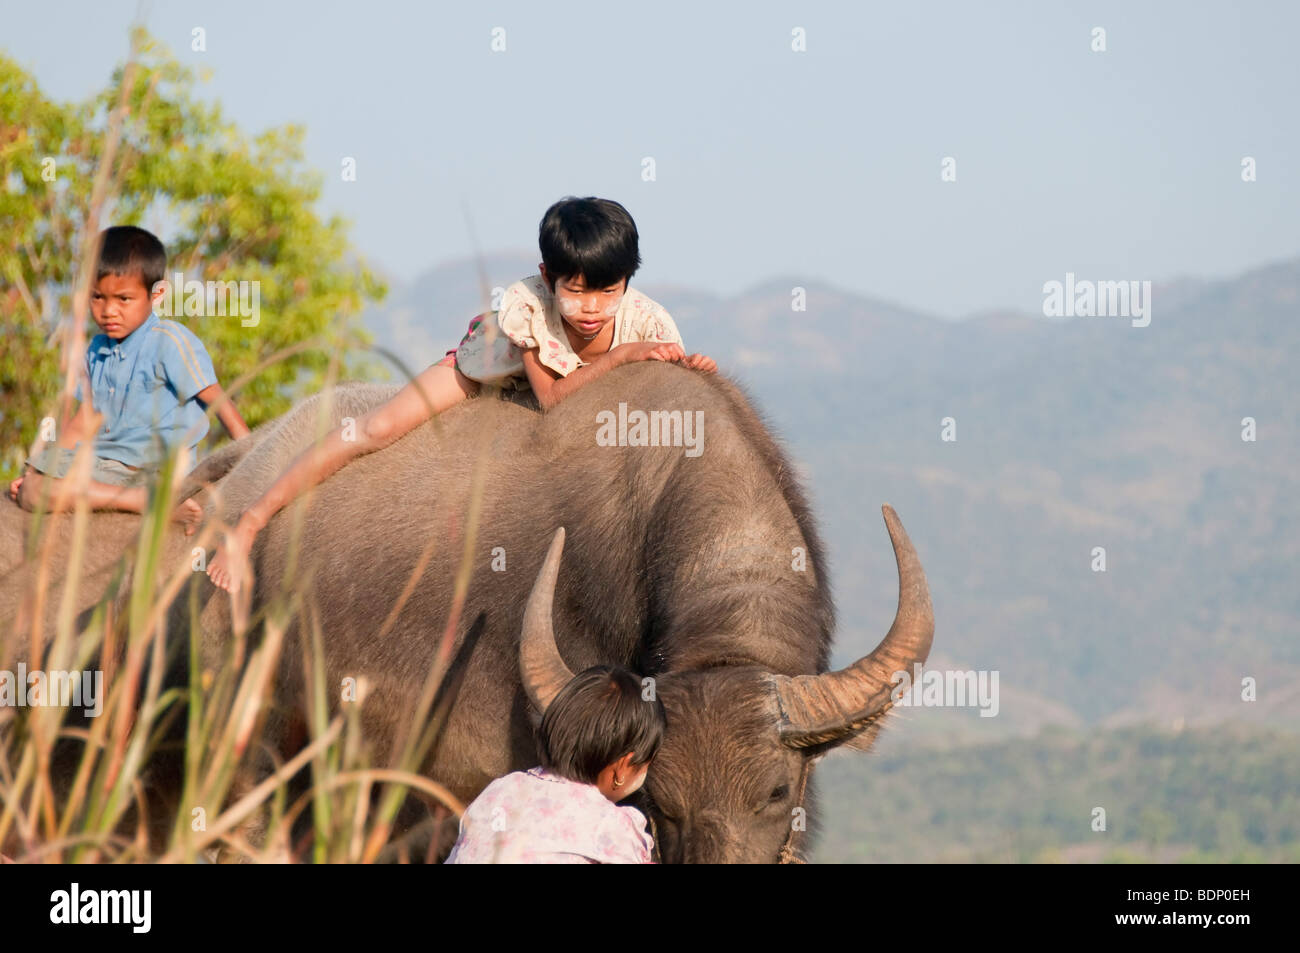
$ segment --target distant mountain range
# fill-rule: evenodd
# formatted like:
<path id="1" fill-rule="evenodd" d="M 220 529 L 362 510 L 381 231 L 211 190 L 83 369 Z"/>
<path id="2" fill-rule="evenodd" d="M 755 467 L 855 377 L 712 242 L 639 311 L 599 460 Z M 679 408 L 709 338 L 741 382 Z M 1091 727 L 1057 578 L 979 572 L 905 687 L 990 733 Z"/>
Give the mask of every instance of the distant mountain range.
<path id="1" fill-rule="evenodd" d="M 1145 720 L 1183 724 L 1237 720 L 1293 726 L 1300 722 L 1300 410 L 1295 381 L 1300 359 L 1300 261 L 1288 261 L 1219 283 L 1187 280 L 1153 288 L 1151 325 L 1135 329 L 1125 317 L 1054 319 L 1001 311 L 952 322 L 792 276 L 767 282 L 732 298 L 680 287 L 633 284 L 668 308 L 691 351 L 707 352 L 749 391 L 804 470 L 826 541 L 840 616 L 837 663 L 870 651 L 892 619 L 897 582 L 879 504 L 895 505 L 925 564 L 938 618 L 933 666 L 999 670 L 1002 699 L 998 718 L 980 718 L 970 711 L 910 709 L 881 738 L 882 749 L 917 735 L 993 738 L 1034 733 L 1044 725 L 1116 725 Z M 380 345 L 392 348 L 416 371 L 455 346 L 472 316 L 487 307 L 482 291 L 536 272 L 537 255 L 505 254 L 474 260 L 436 267 L 363 317 Z M 1240 700 L 1245 677 L 1256 679 L 1258 701 Z M 1255 418 L 1258 440 L 1241 440 L 1243 417 Z M 941 441 L 941 420 L 955 419 L 956 442 Z M 1090 569 L 1096 546 L 1106 548 L 1106 572 Z M 791 310 L 795 287 L 805 289 L 807 311 Z"/>

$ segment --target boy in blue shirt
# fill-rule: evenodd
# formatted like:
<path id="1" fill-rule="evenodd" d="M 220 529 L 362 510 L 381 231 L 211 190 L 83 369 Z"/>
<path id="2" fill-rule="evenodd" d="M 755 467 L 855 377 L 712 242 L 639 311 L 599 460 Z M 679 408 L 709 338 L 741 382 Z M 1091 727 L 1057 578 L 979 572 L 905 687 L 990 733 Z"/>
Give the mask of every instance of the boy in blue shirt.
<path id="1" fill-rule="evenodd" d="M 9 494 L 26 509 L 32 509 L 45 491 L 44 481 L 51 481 L 48 509 L 55 512 L 72 509 L 76 500 L 64 482 L 75 456 L 75 446 L 83 439 L 94 437 L 94 458 L 91 480 L 85 492 L 92 509 L 143 512 L 148 500 L 146 481 L 162 462 L 170 447 L 187 446 L 191 469 L 196 459 L 194 450 L 209 428 L 204 408 L 224 397 L 204 345 L 186 326 L 153 315 L 153 302 L 162 294 L 167 255 L 161 242 L 148 231 L 134 226 L 114 226 L 102 232 L 96 279 L 91 295 L 91 315 L 102 332 L 88 343 L 84 368 L 91 387 L 91 401 L 85 400 L 81 381 L 76 391 L 80 406 L 72 420 L 61 429 L 58 441 L 28 460 L 24 476 L 11 484 Z M 250 431 L 232 402 L 225 400 L 216 414 L 234 440 Z M 193 499 L 183 502 L 173 517 L 193 524 L 201 518 L 201 508 Z M 98 431 L 93 427 L 96 412 L 104 417 Z"/>

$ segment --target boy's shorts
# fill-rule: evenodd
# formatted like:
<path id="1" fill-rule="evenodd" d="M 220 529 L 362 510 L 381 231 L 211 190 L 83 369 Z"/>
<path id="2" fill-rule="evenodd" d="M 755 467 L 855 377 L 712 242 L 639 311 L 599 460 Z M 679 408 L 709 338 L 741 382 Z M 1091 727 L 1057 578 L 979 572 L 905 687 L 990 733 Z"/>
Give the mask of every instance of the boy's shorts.
<path id="1" fill-rule="evenodd" d="M 92 466 L 91 479 L 96 482 L 118 486 L 133 486 L 144 485 L 149 474 L 148 470 L 129 466 L 119 461 L 95 456 Z M 72 448 L 48 446 L 26 461 L 26 466 L 57 480 L 67 478 L 75 458 L 76 450 Z"/>

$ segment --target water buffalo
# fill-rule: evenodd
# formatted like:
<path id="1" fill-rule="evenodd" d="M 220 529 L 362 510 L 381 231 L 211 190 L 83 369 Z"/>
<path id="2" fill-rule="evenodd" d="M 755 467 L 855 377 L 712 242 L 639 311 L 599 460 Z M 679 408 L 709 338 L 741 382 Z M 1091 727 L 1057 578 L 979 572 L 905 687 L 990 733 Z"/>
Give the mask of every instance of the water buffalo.
<path id="1" fill-rule="evenodd" d="M 726 378 L 653 361 L 616 368 L 543 415 L 517 402 L 483 397 L 463 403 L 381 451 L 353 461 L 317 489 L 303 527 L 297 564 L 291 563 L 292 518 L 287 510 L 272 520 L 253 549 L 255 609 L 287 582 L 314 603 L 323 627 L 327 684 L 364 677 L 371 686 L 362 717 L 378 752 L 388 751 L 430 669 L 453 597 L 476 458 L 484 452 L 488 465 L 470 584 L 457 633 L 458 651 L 475 619 L 480 635 L 465 656 L 464 680 L 426 772 L 466 801 L 496 776 L 537 763 L 532 721 L 568 672 L 603 663 L 623 664 L 652 678 L 669 715 L 668 734 L 643 791 L 664 861 L 757 862 L 797 859 L 806 847 L 803 819 L 810 802 L 812 761 L 835 746 L 868 747 L 890 705 L 891 674 L 927 657 L 934 621 L 921 563 L 891 508 L 884 509 L 901 576 L 898 614 L 888 634 L 873 654 L 840 671 L 827 672 L 835 616 L 822 546 L 790 464 L 743 392 Z M 321 398 L 313 398 L 277 424 L 230 471 L 221 486 L 228 521 L 243 511 L 311 437 Z M 329 394 L 329 420 L 358 416 L 393 392 L 391 386 L 349 385 Z M 302 665 L 291 634 L 276 691 L 286 707 L 302 706 Z M 671 412 L 696 423 L 695 448 L 674 444 L 670 418 L 655 417 L 656 441 L 638 424 L 637 411 Z M 205 644 L 216 659 L 225 637 L 222 593 L 205 611 Z M 431 539 L 437 547 L 414 588 L 407 582 Z M 520 678 L 520 638 L 529 647 L 527 685 Z M 562 560 L 552 537 L 561 526 L 568 533 Z M 270 719 L 271 741 L 288 730 L 283 718 Z M 404 596 L 406 601 L 380 637 L 376 633 Z"/>

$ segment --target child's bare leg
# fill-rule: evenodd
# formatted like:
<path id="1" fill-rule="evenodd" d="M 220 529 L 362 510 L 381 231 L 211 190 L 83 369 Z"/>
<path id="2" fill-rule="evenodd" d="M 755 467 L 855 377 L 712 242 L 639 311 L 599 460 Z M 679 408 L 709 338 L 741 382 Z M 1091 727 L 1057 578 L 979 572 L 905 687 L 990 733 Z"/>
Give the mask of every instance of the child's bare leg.
<path id="1" fill-rule="evenodd" d="M 82 494 L 77 493 L 70 478 L 57 479 L 29 470 L 23 479 L 19 491 L 19 502 L 25 509 L 32 510 L 37 506 L 48 484 L 49 497 L 45 504 L 48 512 L 65 512 L 74 509 L 79 495 L 85 497 L 93 510 L 115 510 L 142 513 L 147 501 L 147 493 L 143 487 L 122 487 L 90 480 Z"/>
<path id="2" fill-rule="evenodd" d="M 24 476 L 10 488 L 16 492 L 17 502 L 25 509 L 32 510 L 37 506 L 48 482 L 49 486 L 49 498 L 46 502 L 47 513 L 68 512 L 75 508 L 78 497 L 71 478 L 56 479 L 28 468 Z M 87 485 L 83 494 L 92 510 L 106 510 L 143 513 L 148 503 L 148 492 L 144 486 L 125 487 L 92 480 Z M 185 500 L 172 515 L 174 520 L 187 523 L 201 517 L 202 509 L 194 500 Z"/>
<path id="3" fill-rule="evenodd" d="M 466 377 L 453 364 L 437 364 L 428 368 L 384 404 L 363 415 L 356 423 L 353 438 L 345 440 L 341 427 L 331 431 L 320 444 L 308 447 L 258 500 L 245 512 L 219 545 L 207 571 L 215 586 L 234 593 L 252 578 L 248 557 L 257 535 L 276 513 L 306 490 L 327 478 L 353 458 L 387 446 L 424 421 L 477 393 L 479 384 Z"/>

